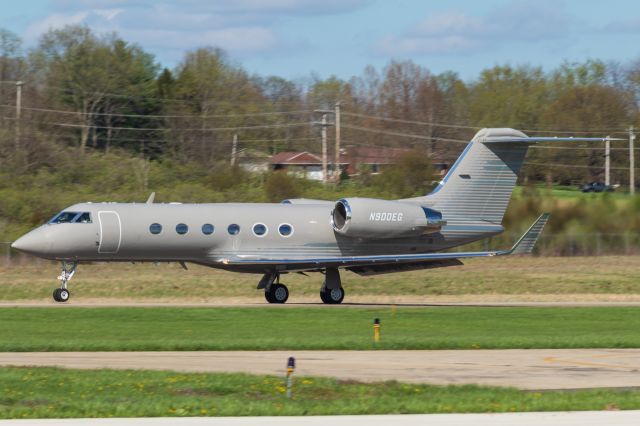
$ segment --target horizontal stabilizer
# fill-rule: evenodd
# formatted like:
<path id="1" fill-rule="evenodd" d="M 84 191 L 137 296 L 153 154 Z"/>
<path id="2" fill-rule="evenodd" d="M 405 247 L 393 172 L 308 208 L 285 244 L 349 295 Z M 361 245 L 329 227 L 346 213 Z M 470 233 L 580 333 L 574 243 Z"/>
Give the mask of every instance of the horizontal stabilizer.
<path id="1" fill-rule="evenodd" d="M 603 137 L 597 138 L 575 137 L 487 137 L 477 139 L 477 141 L 485 144 L 500 143 L 531 143 L 554 142 L 603 142 L 607 140 L 613 141 L 624 140 L 619 138 L 611 138 Z"/>
<path id="2" fill-rule="evenodd" d="M 514 245 L 510 250 L 499 253 L 500 254 L 527 254 L 531 253 L 550 216 L 550 213 L 543 213 L 524 234 Z"/>

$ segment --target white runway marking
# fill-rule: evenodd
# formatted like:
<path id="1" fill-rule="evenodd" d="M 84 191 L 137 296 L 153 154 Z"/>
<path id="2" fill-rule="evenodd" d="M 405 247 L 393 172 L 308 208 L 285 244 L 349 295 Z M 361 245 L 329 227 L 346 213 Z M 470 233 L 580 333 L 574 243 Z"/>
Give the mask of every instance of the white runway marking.
<path id="1" fill-rule="evenodd" d="M 640 411 L 600 411 L 596 412 L 546 412 L 483 414 L 450 414 L 404 415 L 346 416 L 270 417 L 182 418 L 133 418 L 111 419 L 53 419 L 31 420 L 0 420 L 0 426 L 165 426 L 327 426 L 386 426 L 390 425 L 415 426 L 481 426 L 485 425 L 496 426 L 592 426 L 610 425 L 623 426 L 637 426 L 640 422 Z"/>
<path id="2" fill-rule="evenodd" d="M 18 352 L 0 353 L 0 366 L 57 366 L 69 368 L 94 369 L 99 368 L 169 370 L 188 372 L 237 372 L 278 375 L 284 374 L 287 358 L 294 355 L 297 361 L 297 375 L 334 377 L 345 380 L 374 381 L 395 380 L 414 383 L 449 384 L 474 384 L 516 387 L 522 389 L 567 389 L 613 387 L 640 387 L 640 349 L 537 349 L 533 350 L 450 350 L 310 351 L 229 351 L 127 352 L 46 352 L 24 353 Z"/>

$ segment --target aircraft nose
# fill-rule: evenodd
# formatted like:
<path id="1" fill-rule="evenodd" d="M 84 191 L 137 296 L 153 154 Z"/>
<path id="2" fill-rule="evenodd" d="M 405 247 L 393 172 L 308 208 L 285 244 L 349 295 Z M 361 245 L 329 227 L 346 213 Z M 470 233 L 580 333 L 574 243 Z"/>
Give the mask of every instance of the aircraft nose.
<path id="1" fill-rule="evenodd" d="M 47 247 L 46 240 L 42 234 L 33 231 L 21 237 L 10 245 L 15 249 L 29 254 L 36 255 L 41 255 L 45 254 Z"/>

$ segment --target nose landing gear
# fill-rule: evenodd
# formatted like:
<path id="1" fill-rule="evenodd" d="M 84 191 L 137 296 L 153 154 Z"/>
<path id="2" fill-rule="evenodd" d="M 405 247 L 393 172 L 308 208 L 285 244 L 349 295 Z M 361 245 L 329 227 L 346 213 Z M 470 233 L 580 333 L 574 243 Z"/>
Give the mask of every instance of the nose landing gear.
<path id="1" fill-rule="evenodd" d="M 70 297 L 70 293 L 68 289 L 67 290 L 67 285 L 75 273 L 77 266 L 77 262 L 70 262 L 62 261 L 62 271 L 58 279 L 60 282 L 60 288 L 56 288 L 53 293 L 53 299 L 57 302 L 67 302 Z"/>

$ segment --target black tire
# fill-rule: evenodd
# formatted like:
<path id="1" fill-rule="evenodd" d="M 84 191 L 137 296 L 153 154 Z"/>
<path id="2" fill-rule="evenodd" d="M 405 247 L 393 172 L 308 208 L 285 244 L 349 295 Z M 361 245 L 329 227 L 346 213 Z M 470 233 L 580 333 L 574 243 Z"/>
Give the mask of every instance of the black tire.
<path id="1" fill-rule="evenodd" d="M 265 290 L 264 294 L 265 296 L 265 300 L 269 303 L 274 303 L 274 301 L 272 297 L 272 293 L 266 290 Z"/>
<path id="2" fill-rule="evenodd" d="M 59 288 L 55 288 L 53 292 L 53 297 L 54 301 L 59 302 L 60 302 L 59 293 L 61 289 Z"/>
<path id="3" fill-rule="evenodd" d="M 288 300 L 289 294 L 288 288 L 282 284 L 277 284 L 273 283 L 270 287 L 269 291 L 265 291 L 265 298 L 269 303 L 284 304 Z"/>
<path id="4" fill-rule="evenodd" d="M 330 289 L 323 287 L 320 292 L 320 296 L 322 301 L 326 304 L 340 304 L 344 300 L 345 294 L 344 288 L 340 287 L 335 289 Z"/>
<path id="5" fill-rule="evenodd" d="M 320 297 L 323 303 L 328 304 L 330 304 L 331 303 L 327 296 L 326 291 L 327 290 L 323 287 L 320 291 Z"/>

